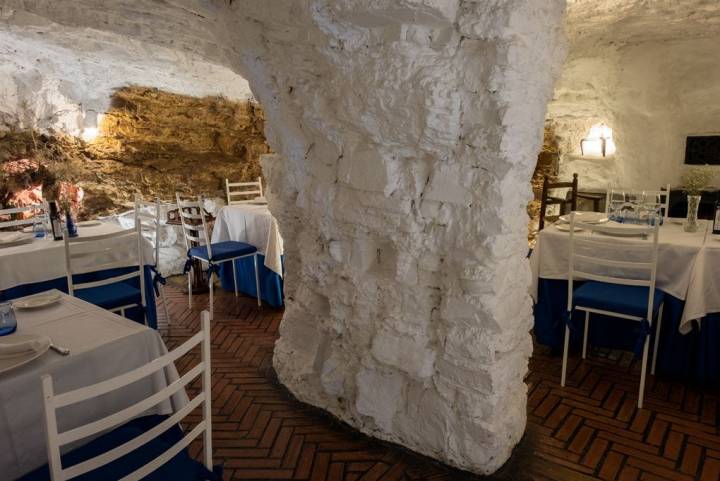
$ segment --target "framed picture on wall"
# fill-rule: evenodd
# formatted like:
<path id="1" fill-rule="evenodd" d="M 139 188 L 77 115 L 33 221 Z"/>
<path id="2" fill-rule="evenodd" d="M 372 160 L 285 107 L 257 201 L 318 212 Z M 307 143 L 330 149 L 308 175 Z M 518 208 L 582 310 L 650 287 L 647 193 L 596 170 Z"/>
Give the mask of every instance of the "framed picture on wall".
<path id="1" fill-rule="evenodd" d="M 696 136 L 688 136 L 686 140 L 685 160 L 685 164 L 692 165 L 720 165 L 720 135 L 700 135 Z"/>

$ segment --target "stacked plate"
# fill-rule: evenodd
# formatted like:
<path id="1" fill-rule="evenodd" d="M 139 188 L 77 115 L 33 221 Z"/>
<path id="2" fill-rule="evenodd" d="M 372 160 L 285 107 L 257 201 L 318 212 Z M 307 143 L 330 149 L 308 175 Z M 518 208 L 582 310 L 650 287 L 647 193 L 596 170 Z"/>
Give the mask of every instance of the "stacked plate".
<path id="1" fill-rule="evenodd" d="M 266 205 L 267 203 L 267 201 L 265 197 L 263 196 L 259 196 L 250 201 L 250 203 L 257 205 Z"/>
<path id="2" fill-rule="evenodd" d="M 600 224 L 607 223 L 609 220 L 606 214 L 604 213 L 585 211 L 575 211 L 575 221 L 590 224 Z M 570 214 L 558 217 L 559 219 L 555 226 L 558 230 L 567 232 L 571 229 L 569 224 L 571 216 Z M 582 229 L 576 228 L 575 232 L 582 231 Z"/>
<path id="3" fill-rule="evenodd" d="M 49 350 L 51 342 L 48 337 L 34 334 L 27 334 L 15 333 L 8 336 L 0 337 L 0 373 L 16 368 L 29 362 L 41 356 Z"/>

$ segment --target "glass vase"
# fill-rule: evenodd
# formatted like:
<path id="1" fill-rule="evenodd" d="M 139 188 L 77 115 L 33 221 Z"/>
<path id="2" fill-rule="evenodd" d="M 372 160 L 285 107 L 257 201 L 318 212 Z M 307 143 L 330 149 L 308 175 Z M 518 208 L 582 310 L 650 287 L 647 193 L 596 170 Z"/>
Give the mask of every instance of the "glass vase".
<path id="1" fill-rule="evenodd" d="M 698 222 L 698 210 L 700 202 L 701 196 L 699 195 L 687 195 L 687 216 L 683 226 L 685 232 L 695 232 L 699 229 Z"/>

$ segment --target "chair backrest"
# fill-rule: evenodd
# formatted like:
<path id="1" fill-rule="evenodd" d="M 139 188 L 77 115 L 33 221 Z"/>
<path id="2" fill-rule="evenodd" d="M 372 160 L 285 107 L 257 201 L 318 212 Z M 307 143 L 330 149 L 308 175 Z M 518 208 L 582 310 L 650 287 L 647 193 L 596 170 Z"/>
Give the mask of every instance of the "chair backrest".
<path id="1" fill-rule="evenodd" d="M 134 213 L 135 221 L 135 225 L 140 227 L 141 235 L 151 241 L 154 247 L 154 257 L 153 262 L 157 270 L 160 270 L 159 262 L 161 258 L 159 254 L 161 233 L 161 202 L 158 197 L 153 203 L 144 201 L 141 195 L 136 194 L 135 199 L 135 208 Z"/>
<path id="2" fill-rule="evenodd" d="M 209 232 L 205 215 L 204 204 L 201 196 L 197 196 L 197 200 L 190 201 L 181 199 L 180 194 L 176 193 L 177 204 L 186 246 L 186 250 L 188 250 L 196 245 L 207 245 L 209 259 L 212 259 L 212 251 Z"/>
<path id="3" fill-rule="evenodd" d="M 569 205 L 571 213 L 577 209 L 578 174 L 574 172 L 572 181 L 564 182 L 551 182 L 546 175 L 544 179 L 541 196 L 541 204 L 539 216 L 539 231 L 544 228 L 547 206 L 556 204 L 560 206 L 560 214 L 562 214 L 565 207 Z M 557 198 L 549 196 L 551 189 L 570 188 L 570 198 Z"/>
<path id="4" fill-rule="evenodd" d="M 663 219 L 667 220 L 669 216 L 670 192 L 670 184 L 668 184 L 659 190 L 646 190 L 642 191 L 631 189 L 614 188 L 608 187 L 606 197 L 606 214 L 610 214 L 611 205 L 613 198 L 617 196 L 620 193 L 624 193 L 631 192 L 638 197 L 642 196 L 646 199 L 652 197 L 654 198 L 659 197 L 661 210 Z"/>
<path id="5" fill-rule="evenodd" d="M 575 214 L 572 212 L 570 223 L 568 283 L 568 311 L 573 307 L 573 285 L 576 280 L 587 280 L 624 285 L 649 287 L 647 319 L 652 319 L 654 294 L 656 279 L 659 226 L 632 226 L 624 225 L 620 227 L 603 224 L 587 224 L 575 220 Z M 627 242 L 618 242 L 614 235 L 630 236 Z"/>
<path id="6" fill-rule="evenodd" d="M 52 377 L 48 375 L 42 375 L 42 382 L 49 463 L 52 481 L 62 481 L 74 478 L 108 464 L 143 446 L 177 424 L 195 409 L 202 404 L 202 421 L 179 441 L 148 464 L 128 475 L 122 480 L 140 480 L 163 465 L 184 449 L 202 433 L 204 440 L 204 465 L 212 471 L 211 369 L 209 312 L 203 311 L 201 315 L 201 331 L 177 348 L 141 367 L 107 380 L 60 394 L 55 394 Z M 164 369 L 199 345 L 201 346 L 201 361 L 178 380 L 148 397 L 128 407 L 100 419 L 63 432 L 58 431 L 57 410 L 92 399 L 122 388 Z M 202 390 L 190 402 L 152 429 L 102 454 L 67 468 L 62 467 L 60 447 L 117 427 L 138 416 L 182 390 L 202 373 Z"/>
<path id="7" fill-rule="evenodd" d="M 87 289 L 115 283 L 135 278 L 139 278 L 143 306 L 146 306 L 144 279 L 143 271 L 144 267 L 141 230 L 137 224 L 134 228 L 112 233 L 94 236 L 82 237 L 70 237 L 66 228 L 63 235 L 65 251 L 66 272 L 69 294 L 73 296 L 75 290 Z M 134 268 L 127 273 L 89 282 L 81 282 L 76 280 L 76 275 L 80 274 L 118 268 Z M 75 266 L 80 263 L 81 269 Z"/>
<path id="8" fill-rule="evenodd" d="M 25 226 L 34 224 L 37 220 L 37 216 L 45 216 L 46 220 L 49 216 L 49 207 L 47 203 L 42 203 L 28 206 L 0 209 L 0 229 Z M 12 219 L 13 216 L 27 213 L 28 212 L 34 214 L 31 217 L 19 219 Z M 11 220 L 1 220 L 9 216 Z"/>
<path id="9" fill-rule="evenodd" d="M 251 182 L 239 182 L 231 183 L 227 178 L 225 179 L 226 183 L 227 201 L 228 205 L 248 203 L 259 196 L 263 196 L 262 178 L 258 177 L 257 181 Z"/>

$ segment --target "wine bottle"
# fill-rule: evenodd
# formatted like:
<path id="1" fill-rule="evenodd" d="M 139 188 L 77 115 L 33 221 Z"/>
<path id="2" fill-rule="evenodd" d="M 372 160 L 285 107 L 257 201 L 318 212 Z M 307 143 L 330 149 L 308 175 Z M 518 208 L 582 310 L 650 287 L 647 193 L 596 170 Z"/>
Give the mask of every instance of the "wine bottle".
<path id="1" fill-rule="evenodd" d="M 50 221 L 54 240 L 60 240 L 63 238 L 63 234 L 62 225 L 57 205 L 55 201 L 51 201 L 49 204 L 50 212 Z"/>
<path id="2" fill-rule="evenodd" d="M 715 234 L 720 234 L 720 198 L 717 199 L 715 206 L 713 225 L 713 229 L 712 233 Z"/>

